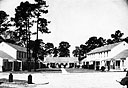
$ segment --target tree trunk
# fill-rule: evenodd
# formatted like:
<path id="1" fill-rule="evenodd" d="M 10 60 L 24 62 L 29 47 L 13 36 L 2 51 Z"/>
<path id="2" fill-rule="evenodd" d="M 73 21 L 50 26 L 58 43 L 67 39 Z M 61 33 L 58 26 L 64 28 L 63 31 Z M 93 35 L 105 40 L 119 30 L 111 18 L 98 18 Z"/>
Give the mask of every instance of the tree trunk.
<path id="1" fill-rule="evenodd" d="M 34 71 L 36 71 L 37 67 L 36 64 L 37 66 L 37 60 L 38 58 L 36 54 L 35 61 Z"/>
<path id="2" fill-rule="evenodd" d="M 37 17 L 37 41 L 38 39 L 38 21 L 39 17 Z"/>

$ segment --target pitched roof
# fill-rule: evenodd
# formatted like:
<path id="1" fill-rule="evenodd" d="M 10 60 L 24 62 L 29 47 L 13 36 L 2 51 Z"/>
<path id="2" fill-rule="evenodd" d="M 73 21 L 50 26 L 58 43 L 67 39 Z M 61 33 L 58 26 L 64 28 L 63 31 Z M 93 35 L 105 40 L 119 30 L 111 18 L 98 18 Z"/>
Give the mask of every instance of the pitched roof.
<path id="1" fill-rule="evenodd" d="M 121 52 L 112 58 L 115 59 L 120 59 L 127 58 L 128 56 L 128 49 L 125 50 Z"/>
<path id="2" fill-rule="evenodd" d="M 19 51 L 27 52 L 27 48 L 19 46 L 14 44 L 9 43 L 5 43 Z"/>
<path id="3" fill-rule="evenodd" d="M 16 59 L 14 58 L 8 54 L 3 51 L 0 50 L 0 57 L 5 59 L 14 60 Z"/>
<path id="4" fill-rule="evenodd" d="M 116 43 L 107 45 L 105 45 L 94 49 L 88 53 L 87 54 L 99 53 L 100 52 L 109 51 L 113 48 L 123 42 L 118 42 L 120 43 Z"/>
<path id="5" fill-rule="evenodd" d="M 43 62 L 50 63 L 73 63 L 78 62 L 78 58 L 76 57 L 46 57 L 46 60 Z"/>

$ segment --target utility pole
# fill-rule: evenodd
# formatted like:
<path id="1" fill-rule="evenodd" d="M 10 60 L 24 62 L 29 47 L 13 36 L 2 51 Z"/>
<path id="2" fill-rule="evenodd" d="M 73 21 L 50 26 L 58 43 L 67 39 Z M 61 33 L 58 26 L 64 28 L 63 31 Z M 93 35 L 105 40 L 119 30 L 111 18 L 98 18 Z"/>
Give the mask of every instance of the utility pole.
<path id="1" fill-rule="evenodd" d="M 29 19 L 27 19 L 26 31 L 27 43 L 27 61 L 28 67 L 28 71 L 31 71 L 31 56 L 30 53 L 31 55 L 30 50 L 30 46 L 29 48 L 30 40 L 30 34 L 29 23 Z"/>

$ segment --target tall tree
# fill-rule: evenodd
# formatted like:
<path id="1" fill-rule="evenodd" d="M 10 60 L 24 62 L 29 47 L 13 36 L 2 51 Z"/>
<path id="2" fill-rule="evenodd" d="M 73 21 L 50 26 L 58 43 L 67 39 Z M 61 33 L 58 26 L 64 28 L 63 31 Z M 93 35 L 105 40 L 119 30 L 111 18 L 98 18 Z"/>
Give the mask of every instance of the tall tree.
<path id="1" fill-rule="evenodd" d="M 6 25 L 8 18 L 9 14 L 8 16 L 6 12 L 1 10 L 0 13 L 0 34 L 1 34 L 8 29 Z"/>
<path id="2" fill-rule="evenodd" d="M 101 37 L 98 38 L 94 36 L 92 37 L 90 37 L 88 41 L 85 43 L 87 50 L 86 52 L 88 52 L 98 47 L 100 47 L 106 44 L 106 40 Z"/>
<path id="3" fill-rule="evenodd" d="M 107 45 L 112 44 L 114 43 L 112 39 L 107 39 L 106 43 Z"/>
<path id="4" fill-rule="evenodd" d="M 123 40 L 126 41 L 128 44 L 128 37 L 127 37 Z"/>
<path id="5" fill-rule="evenodd" d="M 4 34 L 5 41 L 4 39 L 4 41 L 9 43 L 16 44 L 22 46 L 22 44 L 16 41 L 19 41 L 19 37 L 18 39 L 17 34 L 15 31 L 11 30 L 7 30 Z"/>
<path id="6" fill-rule="evenodd" d="M 46 6 L 46 1 L 42 0 L 35 0 L 36 3 L 34 4 L 36 9 L 33 11 L 34 18 L 36 18 L 36 21 L 35 21 L 37 24 L 37 31 L 33 33 L 36 34 L 37 34 L 37 40 L 38 38 L 38 31 L 40 31 L 42 33 L 50 33 L 49 29 L 47 28 L 48 24 L 49 23 L 51 22 L 46 20 L 48 19 L 42 18 L 43 13 L 44 14 L 47 14 L 48 12 L 48 10 L 46 9 L 48 6 L 47 4 Z"/>
<path id="7" fill-rule="evenodd" d="M 97 43 L 97 39 L 98 41 L 97 37 L 93 36 L 94 37 L 90 37 L 89 40 L 84 44 L 87 46 L 88 52 L 92 50 L 93 49 L 94 49 L 98 46 Z"/>
<path id="8" fill-rule="evenodd" d="M 35 10 L 35 6 L 27 1 L 25 2 L 21 2 L 19 7 L 18 5 L 17 8 L 15 10 L 16 14 L 15 12 L 15 16 L 14 19 L 13 19 L 17 28 L 17 30 L 16 31 L 21 41 L 25 46 L 26 48 L 27 46 L 27 56 L 28 60 L 27 58 L 28 62 L 28 71 L 31 71 L 31 65 L 30 67 L 31 63 L 31 60 L 30 49 L 28 45 L 30 42 L 30 36 L 31 30 L 30 32 L 30 27 L 32 27 L 33 23 L 32 19 L 33 17 L 33 13 L 31 13 Z"/>
<path id="9" fill-rule="evenodd" d="M 59 48 L 58 49 L 59 53 L 59 57 L 70 57 L 70 49 L 69 51 L 70 44 L 68 42 L 62 41 L 63 42 L 59 43 Z"/>
<path id="10" fill-rule="evenodd" d="M 106 43 L 106 39 L 102 38 L 104 37 L 99 37 L 97 42 L 98 46 L 99 47 L 104 46 Z"/>
<path id="11" fill-rule="evenodd" d="M 17 28 L 17 30 L 16 31 L 18 36 L 23 44 L 27 47 L 27 40 L 31 37 L 27 37 L 30 35 L 30 30 L 29 30 L 31 26 L 32 28 L 33 23 L 32 25 L 33 21 L 31 20 L 33 16 L 32 11 L 36 10 L 34 9 L 36 8 L 32 5 L 34 4 L 32 4 L 27 1 L 25 2 L 21 2 L 19 6 L 16 7 L 15 12 L 16 12 L 15 15 L 14 19 L 13 19 Z"/>
<path id="12" fill-rule="evenodd" d="M 78 46 L 74 49 L 76 50 L 72 50 L 74 51 L 72 52 L 74 57 L 78 57 L 79 62 L 80 61 L 86 57 L 87 49 L 86 45 L 81 44 L 80 47 Z"/>
<path id="13" fill-rule="evenodd" d="M 72 53 L 74 57 L 79 57 L 80 53 L 80 48 L 81 47 L 77 46 L 76 45 L 75 50 L 74 49 Z"/>
<path id="14" fill-rule="evenodd" d="M 12 25 L 11 23 L 11 19 L 9 19 L 9 15 L 5 12 L 6 11 L 0 10 L 0 34 L 1 38 L 0 36 L 1 40 L 0 42 L 5 41 L 5 42 L 14 43 L 15 45 L 16 42 L 14 41 L 16 41 L 14 37 L 15 33 L 14 31 L 9 29 Z"/>
<path id="15" fill-rule="evenodd" d="M 56 46 L 53 50 L 53 57 L 57 57 L 59 53 L 59 51 L 57 47 Z"/>
<path id="16" fill-rule="evenodd" d="M 46 20 L 48 19 L 42 18 L 42 14 L 44 14 L 49 13 L 47 12 L 49 11 L 44 9 L 49 6 L 46 5 L 46 1 L 42 0 L 35 0 L 35 3 L 29 3 L 28 1 L 24 2 L 21 2 L 19 6 L 17 6 L 17 8 L 15 10 L 16 14 L 15 12 L 15 16 L 14 19 L 13 19 L 17 28 L 16 32 L 18 33 L 20 40 L 23 40 L 20 42 L 24 43 L 25 46 L 27 42 L 26 42 L 29 37 L 28 36 L 32 34 L 37 34 L 37 40 L 38 38 L 38 31 L 40 31 L 42 33 L 50 33 L 49 29 L 47 28 L 48 24 L 49 23 L 51 22 Z M 31 28 L 36 21 L 37 23 L 37 32 L 32 33 L 30 29 L 30 26 Z"/>
<path id="17" fill-rule="evenodd" d="M 45 47 L 46 57 L 48 55 L 52 55 L 54 50 L 54 46 L 53 43 L 46 43 L 44 49 Z"/>
<path id="18" fill-rule="evenodd" d="M 118 31 L 115 31 L 115 34 L 111 34 L 112 39 L 113 37 L 113 42 L 115 43 L 119 42 L 123 40 L 122 37 L 122 36 L 125 34 L 120 31 L 121 30 L 116 30 Z"/>
<path id="19" fill-rule="evenodd" d="M 35 62 L 34 69 L 36 72 L 37 66 L 37 61 L 38 59 L 43 60 L 44 60 L 45 51 L 44 48 L 44 43 L 42 39 L 37 39 L 39 40 L 35 40 L 33 43 L 33 45 L 30 43 L 31 44 L 33 48 L 32 47 L 33 52 L 32 55 L 35 59 L 34 60 Z M 31 47 L 31 46 L 30 45 L 30 47 Z"/>
<path id="20" fill-rule="evenodd" d="M 35 0 L 36 3 L 32 5 L 35 7 L 35 11 L 34 9 L 33 14 L 34 18 L 36 18 L 36 21 L 35 21 L 37 24 L 37 31 L 32 34 L 37 34 L 37 39 L 36 40 L 37 42 L 39 38 L 38 37 L 38 32 L 39 30 L 42 34 L 45 33 L 50 33 L 50 32 L 47 26 L 49 25 L 47 24 L 51 22 L 46 20 L 48 19 L 42 18 L 43 13 L 44 14 L 47 14 L 48 12 L 49 11 L 45 9 L 49 6 L 46 5 L 46 1 L 42 0 Z M 37 50 L 35 54 L 36 56 L 35 60 L 35 64 L 36 64 L 37 61 L 36 60 L 39 58 L 37 58 L 39 55 L 39 51 L 38 50 L 40 49 L 35 49 Z M 44 57 L 44 55 L 45 53 L 46 55 L 46 52 L 44 53 L 44 51 L 42 48 L 43 53 L 41 54 L 43 54 L 42 57 L 43 59 Z M 38 45 L 37 43 L 36 45 Z"/>
<path id="21" fill-rule="evenodd" d="M 47 12 L 49 11 L 44 9 L 48 6 L 46 6 L 46 1 L 42 0 L 35 0 L 35 3 L 29 3 L 28 1 L 24 2 L 22 2 L 21 1 L 20 6 L 18 6 L 15 10 L 16 12 L 14 20 L 15 23 L 17 28 L 16 32 L 17 32 L 21 41 L 21 43 L 22 41 L 27 48 L 27 44 L 28 45 L 30 38 L 30 36 L 32 33 L 30 29 L 31 26 L 32 28 L 33 24 L 33 23 L 37 22 L 37 39 L 36 41 L 38 41 L 38 31 L 40 31 L 42 33 L 49 33 L 49 31 L 47 27 L 47 26 L 49 22 L 50 21 L 48 21 L 44 18 L 39 17 L 41 16 L 41 14 L 45 13 L 49 13 Z M 37 51 L 36 56 L 38 56 L 38 49 L 36 49 Z M 36 21 L 32 18 L 37 18 L 37 20 Z M 29 49 L 28 47 L 28 51 L 30 51 Z M 39 44 L 34 44 L 37 45 Z M 34 42 L 36 43 L 38 42 Z M 35 59 L 37 59 L 36 57 Z M 36 63 L 36 60 L 35 61 Z"/>
<path id="22" fill-rule="evenodd" d="M 11 26 L 10 22 L 8 18 L 9 16 L 5 11 L 1 10 L 0 11 L 0 36 L 2 36 L 2 34 L 5 38 L 4 34 L 5 35 L 7 30 L 9 29 L 9 26 Z"/>

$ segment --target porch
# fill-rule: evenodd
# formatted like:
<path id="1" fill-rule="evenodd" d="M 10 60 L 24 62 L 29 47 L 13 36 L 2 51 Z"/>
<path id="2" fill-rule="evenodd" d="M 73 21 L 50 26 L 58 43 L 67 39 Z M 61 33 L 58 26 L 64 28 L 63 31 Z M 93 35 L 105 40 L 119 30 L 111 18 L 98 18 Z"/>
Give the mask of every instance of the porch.
<path id="1" fill-rule="evenodd" d="M 125 60 L 119 59 L 121 60 L 111 60 L 107 61 L 109 60 L 95 61 L 88 61 L 84 62 L 83 66 L 84 64 L 83 68 L 84 66 L 87 70 L 88 69 L 100 70 L 102 66 L 106 68 L 105 69 L 106 71 L 119 70 L 124 70 L 126 68 L 125 64 L 126 64 Z"/>
<path id="2" fill-rule="evenodd" d="M 21 71 L 22 69 L 22 61 L 16 60 L 14 61 L 6 59 L 3 59 L 3 64 L 2 69 L 3 73 L 5 71 Z"/>
<path id="3" fill-rule="evenodd" d="M 0 71 L 17 71 L 22 70 L 22 61 L 18 60 L 14 58 L 10 55 L 0 50 Z"/>

